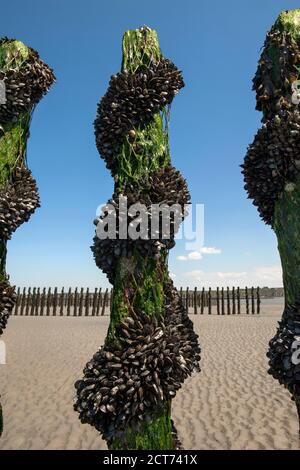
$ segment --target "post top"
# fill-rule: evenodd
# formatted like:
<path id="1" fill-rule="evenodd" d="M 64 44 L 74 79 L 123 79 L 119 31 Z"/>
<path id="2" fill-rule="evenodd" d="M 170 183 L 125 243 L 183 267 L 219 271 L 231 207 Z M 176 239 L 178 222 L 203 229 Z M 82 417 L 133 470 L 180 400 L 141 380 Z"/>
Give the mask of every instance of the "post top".
<path id="1" fill-rule="evenodd" d="M 123 58 L 122 59 L 122 71 L 133 73 L 141 66 L 149 67 L 150 63 L 158 63 L 161 57 L 161 53 L 159 43 L 157 32 L 147 26 L 143 26 L 138 29 L 134 29 L 126 31 L 123 36 L 122 45 Z"/>
<path id="2" fill-rule="evenodd" d="M 274 25 L 275 28 L 281 30 L 279 31 L 287 33 L 289 34 L 294 38 L 296 39 L 300 37 L 300 9 L 296 9 L 292 10 L 288 10 L 281 12 L 276 21 Z"/>
<path id="3" fill-rule="evenodd" d="M 12 68 L 20 68 L 23 63 L 28 59 L 30 48 L 20 41 L 14 39 L 10 39 L 5 37 L 5 38 L 0 39 L 0 70 L 5 71 Z"/>

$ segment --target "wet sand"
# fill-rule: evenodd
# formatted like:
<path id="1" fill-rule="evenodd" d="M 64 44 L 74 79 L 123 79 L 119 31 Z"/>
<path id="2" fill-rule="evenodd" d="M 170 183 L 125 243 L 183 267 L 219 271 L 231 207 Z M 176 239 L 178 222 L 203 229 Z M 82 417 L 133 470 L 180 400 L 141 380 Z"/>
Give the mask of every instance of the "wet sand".
<path id="1" fill-rule="evenodd" d="M 267 361 L 265 354 L 269 339 L 274 335 L 282 310 L 280 303 L 274 304 L 266 302 L 260 315 L 221 316 L 211 315 L 192 315 L 195 327 L 200 336 L 202 349 L 201 372 L 188 380 L 173 401 L 173 416 L 180 436 L 186 449 L 300 449 L 296 411 L 287 391 L 267 374 Z M 0 442 L 0 449 L 105 449 L 106 445 L 95 430 L 87 425 L 81 425 L 72 407 L 74 395 L 73 382 L 80 377 L 84 365 L 104 340 L 108 323 L 108 317 L 87 318 L 61 317 L 12 317 L 2 339 L 6 342 L 7 356 L 7 365 L 0 365 L 0 388 L 4 413 L 4 432 Z"/>

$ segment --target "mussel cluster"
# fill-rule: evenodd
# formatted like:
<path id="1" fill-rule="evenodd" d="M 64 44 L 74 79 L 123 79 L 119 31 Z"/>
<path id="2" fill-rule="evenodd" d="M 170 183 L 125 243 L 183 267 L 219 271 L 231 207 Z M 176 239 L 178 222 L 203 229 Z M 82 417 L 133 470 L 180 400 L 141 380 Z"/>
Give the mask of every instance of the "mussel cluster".
<path id="1" fill-rule="evenodd" d="M 0 127 L 1 131 L 0 140 L 5 138 L 5 133 L 10 131 L 10 124 L 14 124 L 23 113 L 30 113 L 39 101 L 48 90 L 55 79 L 53 72 L 40 58 L 35 50 L 28 48 L 29 52 L 28 57 L 16 67 L 15 61 L 19 52 L 15 49 L 3 51 L 6 43 L 14 43 L 13 39 L 3 38 L 0 41 L 0 46 L 4 46 L 2 52 L 2 58 L 5 63 L 5 69 L 0 69 L 0 79 L 5 85 L 5 103 L 0 102 Z M 15 167 L 11 169 L 11 163 L 6 166 L 11 170 L 5 185 L 0 186 L 0 243 L 5 246 L 7 240 L 11 238 L 12 233 L 23 223 L 28 221 L 31 215 L 40 204 L 36 183 L 30 171 L 26 166 L 26 158 L 25 151 L 20 150 L 16 157 Z M 9 285 L 7 276 L 6 280 L 0 283 L 0 335 L 2 333 L 13 307 L 15 297 L 14 288 Z M 28 130 L 24 129 L 26 133 L 22 138 L 27 139 Z"/>
<path id="2" fill-rule="evenodd" d="M 299 302 L 294 305 L 285 307 L 285 309 L 276 334 L 269 344 L 270 348 L 267 354 L 270 368 L 268 372 L 276 379 L 288 389 L 293 396 L 300 396 L 300 312 L 300 304 Z"/>
<path id="3" fill-rule="evenodd" d="M 174 238 L 180 223 L 186 215 L 190 197 L 186 182 L 180 173 L 173 166 L 164 164 L 161 169 L 146 171 L 138 180 L 125 177 L 120 185 L 118 170 L 118 159 L 120 155 L 120 147 L 125 141 L 133 142 L 140 131 L 155 118 L 154 114 L 159 112 L 172 102 L 175 95 L 184 85 L 181 73 L 171 61 L 162 58 L 158 63 L 151 63 L 149 67 L 141 66 L 133 74 L 125 71 L 112 77 L 106 94 L 99 104 L 97 117 L 94 123 L 97 147 L 107 166 L 111 170 L 115 180 L 114 193 L 102 215 L 94 221 L 97 228 L 92 249 L 97 266 L 106 272 L 111 283 L 115 283 L 118 265 L 122 279 L 123 266 L 126 266 L 125 273 L 132 272 L 136 278 L 135 286 L 126 285 L 126 296 L 129 312 L 115 328 L 115 341 L 109 339 L 85 366 L 83 379 L 76 381 L 76 399 L 74 407 L 83 423 L 88 423 L 94 426 L 110 444 L 115 435 L 122 437 L 128 425 L 138 431 L 140 423 L 152 421 L 155 413 L 174 397 L 185 379 L 194 371 L 199 370 L 200 351 L 198 336 L 193 330 L 193 326 L 172 282 L 167 276 L 165 262 L 168 251 L 175 243 Z M 151 314 L 135 304 L 136 285 L 143 270 L 140 261 L 146 259 L 157 260 L 157 270 L 163 286 L 164 304 L 161 312 Z M 146 215 L 149 224 L 139 238 L 133 239 L 130 235 L 130 226 Z M 116 222 L 114 236 L 103 237 L 103 230 L 112 212 Z M 182 448 L 173 422 L 172 437 L 174 449 Z M 134 212 L 131 205 L 139 203 L 143 205 L 143 214 Z M 123 229 L 120 224 L 125 222 L 126 234 Z M 155 232 L 152 223 L 156 216 Z M 125 209 L 124 202 L 123 195 L 127 198 Z M 164 209 L 169 210 L 167 219 Z"/>
<path id="4" fill-rule="evenodd" d="M 250 145 L 243 166 L 244 179 L 246 184 L 244 188 L 248 191 L 249 198 L 253 199 L 253 204 L 258 207 L 261 218 L 268 224 L 273 225 L 273 220 L 275 204 L 285 187 L 286 183 L 294 181 L 299 173 L 300 167 L 300 113 L 297 108 L 293 111 L 281 111 L 272 119 L 266 122 L 261 129 L 259 129 L 255 137 L 254 142 Z"/>
<path id="5" fill-rule="evenodd" d="M 124 264 L 126 273 L 133 271 L 138 283 L 141 271 L 140 260 L 148 259 L 157 260 L 157 269 L 161 276 L 164 298 L 162 311 L 151 314 L 136 306 L 134 299 L 136 286 L 126 285 L 126 296 L 129 312 L 118 325 L 114 326 L 115 341 L 108 340 L 85 366 L 83 379 L 76 381 L 76 399 L 74 407 L 83 423 L 88 423 L 95 427 L 107 441 L 109 446 L 115 436 L 122 436 L 127 426 L 138 430 L 141 423 L 152 421 L 154 416 L 177 392 L 186 378 L 199 369 L 200 351 L 198 336 L 193 330 L 193 326 L 172 282 L 167 276 L 165 262 L 168 251 L 175 243 L 174 238 L 181 222 L 186 215 L 190 197 L 185 178 L 170 164 L 164 164 L 160 169 L 147 171 L 135 179 L 127 178 L 119 185 L 118 162 L 121 144 L 135 141 L 138 132 L 154 119 L 154 115 L 171 103 L 175 95 L 184 85 L 181 73 L 171 61 L 161 58 L 158 63 L 151 62 L 148 67 L 140 66 L 135 73 L 123 72 L 111 77 L 107 93 L 100 102 L 95 123 L 96 144 L 99 151 L 115 179 L 114 193 L 101 215 L 94 222 L 97 227 L 92 249 L 97 266 L 107 274 L 111 284 L 115 283 L 117 266 L 122 271 Z M 107 226 L 107 237 L 102 237 L 112 213 L 115 220 L 115 230 L 112 237 Z M 140 226 L 140 236 L 134 239 L 129 232 L 132 225 L 139 233 L 138 224 L 145 221 L 145 216 L 148 222 L 146 228 Z M 172 435 L 174 449 L 182 448 L 173 422 Z M 144 205 L 140 212 L 137 206 L 132 206 L 138 203 Z"/>
<path id="6" fill-rule="evenodd" d="M 16 296 L 14 287 L 10 286 L 10 285 L 7 279 L 0 282 L 0 336 L 1 336 L 5 328 L 9 317 L 15 304 Z"/>
<path id="7" fill-rule="evenodd" d="M 199 368 L 200 352 L 197 337 L 193 330 L 193 325 L 186 312 L 176 291 L 170 282 L 166 285 L 165 294 L 166 301 L 164 317 L 146 315 L 142 312 L 136 312 L 132 309 L 130 316 L 125 317 L 118 327 L 119 347 L 103 346 L 87 364 L 84 370 L 84 378 L 76 382 L 77 398 L 74 409 L 79 412 L 81 421 L 92 425 L 100 432 L 107 441 L 123 432 L 128 424 L 138 429 L 140 423 L 144 421 L 150 421 L 154 407 L 159 407 L 165 401 L 175 396 L 186 377 Z"/>
<path id="8" fill-rule="evenodd" d="M 293 84 L 298 78 L 297 68 L 300 64 L 300 50 L 298 45 L 291 35 L 283 32 L 279 24 L 275 23 L 266 38 L 256 74 L 253 80 L 253 88 L 256 92 L 257 110 L 263 111 L 263 126 L 257 133 L 253 143 L 249 146 L 243 167 L 245 188 L 265 223 L 273 225 L 275 204 L 284 189 L 286 183 L 294 181 L 300 170 L 299 143 L 300 116 L 298 105 L 293 103 L 292 99 L 293 91 Z"/>
<path id="9" fill-rule="evenodd" d="M 253 80 L 253 88 L 256 92 L 256 110 L 263 111 L 264 115 L 263 120 L 267 120 L 271 119 L 277 114 L 279 110 L 287 110 L 295 108 L 291 101 L 291 85 L 298 77 L 297 67 L 299 67 L 300 61 L 300 54 L 298 45 L 291 35 L 283 33 L 278 27 L 276 23 L 267 35 L 256 74 Z"/>
<path id="10" fill-rule="evenodd" d="M 117 155 L 120 147 L 124 141 L 124 137 L 133 129 L 145 124 L 152 119 L 154 113 L 161 111 L 165 106 L 171 103 L 175 95 L 184 85 L 181 73 L 171 61 L 163 58 L 162 57 L 158 64 L 152 63 L 149 68 L 137 71 L 136 73 L 130 73 L 125 71 L 111 77 L 108 89 L 98 106 L 98 111 L 96 119 L 94 123 L 97 147 L 108 168 L 114 172 L 117 160 Z"/>
<path id="11" fill-rule="evenodd" d="M 169 165 L 150 174 L 148 180 L 141 184 L 141 188 L 138 192 L 129 183 L 122 194 L 117 188 L 114 195 L 108 202 L 109 206 L 113 211 L 116 223 L 116 233 L 114 239 L 110 238 L 101 238 L 97 229 L 92 249 L 97 266 L 107 274 L 109 280 L 113 283 L 115 276 L 115 270 L 119 256 L 130 258 L 133 254 L 134 250 L 138 250 L 141 256 L 158 259 L 175 245 L 174 238 L 186 213 L 186 205 L 190 204 L 190 196 L 186 182 L 178 170 Z M 120 236 L 120 224 L 124 224 L 127 229 L 140 216 L 135 213 L 131 214 L 130 209 L 136 203 L 142 204 L 145 208 L 147 213 L 142 215 L 148 219 L 148 228 L 143 235 L 135 240 L 129 237 L 125 239 Z M 106 225 L 107 212 L 94 221 L 99 230 L 99 224 Z M 118 202 L 122 196 L 126 197 L 127 210 L 124 212 L 122 204 Z M 156 216 L 156 229 L 155 234 L 153 220 Z M 158 211 L 153 205 L 158 205 L 162 210 Z M 171 209 L 169 213 L 162 208 Z"/>
<path id="12" fill-rule="evenodd" d="M 245 186 L 249 196 L 257 207 L 262 219 L 274 228 L 274 215 L 276 204 L 285 190 L 289 190 L 299 174 L 300 168 L 300 114 L 298 101 L 293 99 L 293 95 L 298 86 L 298 80 L 300 61 L 300 53 L 299 44 L 293 37 L 289 30 L 285 32 L 281 23 L 281 15 L 267 36 L 259 63 L 258 69 L 253 81 L 253 87 L 256 92 L 257 105 L 256 109 L 263 112 L 263 126 L 257 133 L 253 143 L 249 146 L 243 167 Z M 269 359 L 269 373 L 291 392 L 293 399 L 298 399 L 300 395 L 300 365 L 296 359 L 300 338 L 300 303 L 286 306 L 275 337 L 270 341 L 267 355 Z"/>
<path id="13" fill-rule="evenodd" d="M 4 71 L 0 69 L 0 80 L 5 83 L 6 99 L 6 103 L 0 104 L 0 124 L 15 122 L 21 113 L 28 112 L 34 107 L 47 92 L 55 78 L 52 69 L 47 66 L 39 57 L 38 53 L 34 50 L 30 48 L 29 56 L 18 69 L 10 68 Z"/>
<path id="14" fill-rule="evenodd" d="M 24 167 L 16 167 L 9 183 L 5 187 L 0 189 L 0 239 L 10 239 L 13 232 L 23 223 L 28 221 L 31 215 L 40 204 L 38 192 L 35 179 L 33 178 L 30 170 Z"/>

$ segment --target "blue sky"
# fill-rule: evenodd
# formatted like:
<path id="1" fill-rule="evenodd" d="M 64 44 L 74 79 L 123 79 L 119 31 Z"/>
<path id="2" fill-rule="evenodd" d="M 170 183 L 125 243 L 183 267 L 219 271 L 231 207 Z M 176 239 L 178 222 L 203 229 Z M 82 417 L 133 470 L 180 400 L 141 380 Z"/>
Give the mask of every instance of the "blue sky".
<path id="1" fill-rule="evenodd" d="M 265 36 L 281 10 L 298 8 L 298 1 L 249 0 L 202 0 L 150 0 L 112 0 L 108 1 L 88 0 L 82 2 L 67 0 L 15 0 L 1 4 L 1 35 L 16 38 L 38 50 L 42 59 L 54 68 L 58 81 L 34 112 L 28 149 L 29 165 L 38 182 L 43 207 L 14 234 L 10 242 L 7 268 L 13 283 L 22 286 L 108 286 L 105 276 L 95 266 L 90 248 L 94 230 L 93 221 L 97 206 L 108 199 L 112 193 L 113 181 L 95 147 L 92 123 L 95 117 L 97 103 L 106 90 L 110 76 L 119 70 L 121 59 L 121 40 L 123 31 L 145 25 L 157 30 L 163 54 L 183 70 L 186 86 L 174 100 L 170 128 L 171 148 L 173 163 L 187 178 L 194 203 L 202 203 L 205 207 L 205 247 L 216 248 L 217 254 L 202 253 L 202 259 L 188 259 L 182 240 L 170 253 L 170 269 L 177 285 L 281 285 L 280 263 L 275 236 L 260 220 L 256 210 L 246 198 L 239 166 L 242 162 L 247 148 L 260 124 L 261 115 L 255 109 L 255 97 L 250 87 Z"/>

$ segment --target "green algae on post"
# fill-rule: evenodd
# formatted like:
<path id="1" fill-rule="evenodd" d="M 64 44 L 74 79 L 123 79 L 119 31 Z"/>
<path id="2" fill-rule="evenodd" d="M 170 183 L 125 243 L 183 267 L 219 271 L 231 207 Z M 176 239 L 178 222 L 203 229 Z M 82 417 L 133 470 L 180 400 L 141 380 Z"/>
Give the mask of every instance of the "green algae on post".
<path id="1" fill-rule="evenodd" d="M 84 377 L 76 382 L 77 399 L 74 407 L 83 423 L 88 423 L 95 427 L 106 440 L 110 449 L 150 449 L 164 450 L 181 448 L 171 416 L 171 401 L 185 379 L 194 371 L 199 370 L 200 350 L 197 336 L 169 276 L 167 263 L 169 250 L 174 246 L 175 227 L 172 217 L 170 223 L 172 229 L 170 237 L 163 238 L 162 228 L 157 229 L 156 238 L 151 236 L 150 231 L 152 216 L 151 205 L 165 201 L 180 206 L 184 217 L 184 205 L 189 203 L 190 197 L 186 182 L 182 176 L 171 164 L 168 133 L 169 107 L 175 95 L 184 85 L 181 73 L 172 62 L 162 57 L 156 32 L 146 27 L 125 32 L 122 44 L 123 57 L 121 73 L 112 77 L 106 94 L 99 103 L 97 116 L 94 124 L 97 148 L 111 171 L 115 184 L 113 197 L 109 200 L 128 229 L 134 220 L 129 212 L 122 212 L 120 197 L 127 197 L 128 205 L 141 203 L 147 208 L 150 225 L 147 230 L 147 237 L 134 239 L 120 237 L 120 225 L 115 238 L 101 238 L 97 233 L 104 223 L 103 215 L 96 219 L 97 230 L 92 248 L 97 266 L 107 274 L 114 287 L 110 323 L 105 343 L 87 364 L 84 370 Z"/>
<path id="2" fill-rule="evenodd" d="M 123 60 L 122 61 L 122 72 L 126 71 L 132 73 L 134 73 L 142 67 L 148 68 L 151 64 L 160 62 L 161 54 L 157 32 L 147 27 L 143 28 L 130 30 L 124 33 L 122 43 Z"/>
<path id="3" fill-rule="evenodd" d="M 0 40 L 0 70 L 5 72 L 11 69 L 20 69 L 23 64 L 25 63 L 28 58 L 30 53 L 30 49 L 24 44 L 20 41 L 15 40 L 11 40 L 7 39 Z"/>
<path id="4" fill-rule="evenodd" d="M 281 13 L 267 36 L 253 83 L 256 93 L 257 109 L 263 112 L 263 126 L 258 132 L 248 150 L 243 167 L 245 178 L 245 188 L 257 207 L 263 220 L 273 228 L 277 237 L 282 267 L 285 298 L 285 308 L 275 336 L 270 342 L 267 355 L 269 359 L 269 373 L 289 390 L 297 408 L 300 428 L 300 377 L 298 367 L 293 358 L 294 348 L 300 334 L 300 159 L 299 155 L 300 143 L 300 102 L 292 98 L 299 79 L 300 63 L 300 9 Z"/>
<path id="5" fill-rule="evenodd" d="M 298 41 L 300 37 L 300 9 L 294 9 L 296 10 L 283 11 L 279 16 L 274 25 L 274 29 L 278 29 L 283 34 L 291 36 L 294 40 Z"/>
<path id="6" fill-rule="evenodd" d="M 27 165 L 26 151 L 32 112 L 37 103 L 48 90 L 54 80 L 54 76 L 52 70 L 40 60 L 37 52 L 25 45 L 20 41 L 3 38 L 0 42 L 0 79 L 5 85 L 6 101 L 0 104 L 0 336 L 2 335 L 15 302 L 15 296 L 14 287 L 10 286 L 9 277 L 6 271 L 7 242 L 11 237 L 12 233 L 23 223 L 28 221 L 31 215 L 39 205 L 39 198 L 35 182 Z M 1 434 L 3 427 L 2 409 L 0 404 L 0 412 Z"/>

